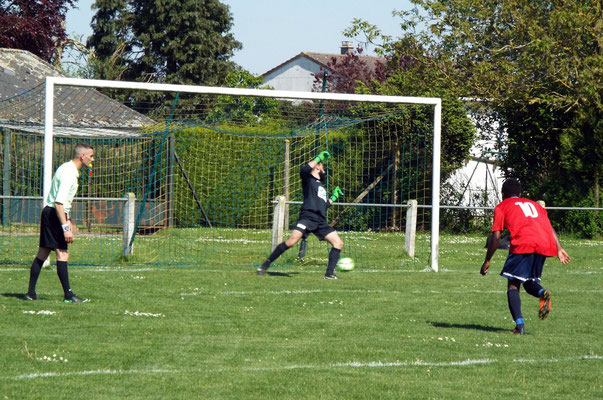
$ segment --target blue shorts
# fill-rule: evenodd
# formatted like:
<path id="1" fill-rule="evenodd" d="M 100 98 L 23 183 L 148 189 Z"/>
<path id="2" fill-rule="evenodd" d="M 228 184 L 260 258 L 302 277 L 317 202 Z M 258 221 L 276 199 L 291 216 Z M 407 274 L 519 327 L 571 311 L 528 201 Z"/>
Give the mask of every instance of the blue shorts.
<path id="1" fill-rule="evenodd" d="M 509 254 L 504 265 L 501 276 L 510 280 L 518 280 L 525 282 L 529 280 L 539 282 L 540 280 L 546 256 L 536 253 L 531 253 L 527 254 Z"/>

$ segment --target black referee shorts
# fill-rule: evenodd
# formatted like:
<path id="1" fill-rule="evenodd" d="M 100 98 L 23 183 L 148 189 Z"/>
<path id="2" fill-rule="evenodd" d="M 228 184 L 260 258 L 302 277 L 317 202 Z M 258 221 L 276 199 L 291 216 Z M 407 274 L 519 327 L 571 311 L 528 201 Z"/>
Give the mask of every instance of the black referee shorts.
<path id="1" fill-rule="evenodd" d="M 57 249 L 66 251 L 68 250 L 68 246 L 65 240 L 63 230 L 55 208 L 47 206 L 42 210 L 41 217 L 39 246 L 55 250 Z"/>

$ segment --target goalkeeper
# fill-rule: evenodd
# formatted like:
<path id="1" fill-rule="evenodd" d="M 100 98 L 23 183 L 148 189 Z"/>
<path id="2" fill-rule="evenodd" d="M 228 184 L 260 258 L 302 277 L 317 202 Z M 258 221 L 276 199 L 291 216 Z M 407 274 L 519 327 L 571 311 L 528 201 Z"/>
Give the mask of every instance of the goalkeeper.
<path id="1" fill-rule="evenodd" d="M 324 164 L 330 155 L 328 151 L 322 151 L 316 158 L 303 166 L 300 171 L 300 176 L 302 180 L 303 196 L 303 202 L 298 220 L 290 237 L 285 241 L 279 244 L 257 271 L 257 275 L 264 275 L 269 267 L 280 255 L 293 246 L 302 238 L 312 233 L 320 240 L 325 240 L 332 245 L 329 255 L 328 263 L 324 279 L 340 279 L 334 273 L 335 267 L 339 259 L 343 243 L 335 229 L 326 222 L 326 211 L 344 192 L 337 186 L 329 199 L 327 193 L 322 184 L 326 176 Z"/>

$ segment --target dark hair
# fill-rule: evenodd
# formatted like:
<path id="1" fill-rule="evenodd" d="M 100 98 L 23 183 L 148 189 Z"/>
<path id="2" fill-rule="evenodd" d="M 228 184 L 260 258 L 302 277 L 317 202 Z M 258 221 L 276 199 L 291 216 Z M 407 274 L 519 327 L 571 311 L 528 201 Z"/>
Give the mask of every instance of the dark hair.
<path id="1" fill-rule="evenodd" d="M 507 197 L 519 196 L 521 193 L 521 184 L 518 179 L 513 178 L 509 178 L 503 183 L 501 191 L 504 196 Z"/>
<path id="2" fill-rule="evenodd" d="M 78 143 L 74 149 L 72 158 L 74 159 L 77 158 L 87 150 L 92 149 L 94 148 L 90 145 L 85 143 Z"/>

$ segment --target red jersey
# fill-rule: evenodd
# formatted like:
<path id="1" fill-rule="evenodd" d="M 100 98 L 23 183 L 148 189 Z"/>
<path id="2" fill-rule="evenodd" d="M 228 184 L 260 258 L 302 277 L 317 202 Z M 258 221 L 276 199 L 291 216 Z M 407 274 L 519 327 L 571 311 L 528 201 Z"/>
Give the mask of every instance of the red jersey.
<path id="1" fill-rule="evenodd" d="M 545 209 L 539 203 L 524 198 L 515 197 L 511 198 L 507 198 L 497 205 L 494 211 L 494 220 L 492 231 L 503 231 L 505 227 L 510 231 L 511 238 L 510 253 L 517 254 L 537 253 L 548 257 L 557 256 L 557 248 L 553 229 Z"/>

